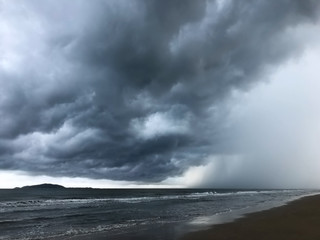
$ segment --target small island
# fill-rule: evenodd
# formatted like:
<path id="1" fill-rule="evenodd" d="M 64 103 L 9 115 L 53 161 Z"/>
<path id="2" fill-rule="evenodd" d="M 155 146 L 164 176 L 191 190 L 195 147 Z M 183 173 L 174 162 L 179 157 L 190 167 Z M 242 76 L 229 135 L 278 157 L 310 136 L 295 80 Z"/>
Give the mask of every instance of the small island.
<path id="1" fill-rule="evenodd" d="M 57 190 L 66 189 L 65 187 L 61 185 L 55 184 L 44 183 L 44 184 L 35 185 L 20 187 L 22 188 L 15 188 L 18 189 L 28 189 L 32 190 L 33 189 L 38 190 L 36 189 L 43 190 L 48 189 L 53 190 Z"/>

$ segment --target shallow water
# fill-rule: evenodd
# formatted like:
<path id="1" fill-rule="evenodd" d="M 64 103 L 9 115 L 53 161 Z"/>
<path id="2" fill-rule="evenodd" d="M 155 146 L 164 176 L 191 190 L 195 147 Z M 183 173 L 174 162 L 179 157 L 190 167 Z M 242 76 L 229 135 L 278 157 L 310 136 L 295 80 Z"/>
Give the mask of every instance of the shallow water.
<path id="1" fill-rule="evenodd" d="M 315 192 L 310 190 L 245 190 L 183 189 L 143 189 L 114 190 L 92 189 L 74 189 L 46 190 L 17 189 L 13 190 L 0 190 L 0 239 L 44 239 L 53 238 L 57 239 L 74 238 L 82 236 L 102 236 L 106 239 L 125 239 L 127 235 L 134 239 L 148 239 L 152 236 L 157 236 L 157 239 L 175 239 L 188 231 L 201 229 L 209 224 L 232 219 L 233 214 L 251 209 L 261 209 L 282 204 L 295 198 Z"/>

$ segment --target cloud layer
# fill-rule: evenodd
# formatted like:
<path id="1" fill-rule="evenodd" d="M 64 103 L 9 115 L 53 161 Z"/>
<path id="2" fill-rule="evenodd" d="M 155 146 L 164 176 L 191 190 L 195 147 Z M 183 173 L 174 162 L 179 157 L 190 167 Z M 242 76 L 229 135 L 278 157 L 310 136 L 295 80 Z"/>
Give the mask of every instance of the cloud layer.
<path id="1" fill-rule="evenodd" d="M 4 170 L 22 170 L 30 173 L 54 176 L 83 177 L 119 180 L 154 182 L 182 174 L 191 166 L 200 165 L 210 154 L 223 154 L 229 151 L 224 139 L 226 100 L 233 90 L 246 90 L 266 77 L 271 69 L 285 61 L 300 54 L 309 42 L 294 31 L 301 26 L 318 24 L 319 1 L 260 0 L 256 1 L 151 1 L 102 1 L 64 1 L 33 1 L 1 1 L 0 34 L 0 114 L 1 118 L 0 135 L 0 168 Z"/>

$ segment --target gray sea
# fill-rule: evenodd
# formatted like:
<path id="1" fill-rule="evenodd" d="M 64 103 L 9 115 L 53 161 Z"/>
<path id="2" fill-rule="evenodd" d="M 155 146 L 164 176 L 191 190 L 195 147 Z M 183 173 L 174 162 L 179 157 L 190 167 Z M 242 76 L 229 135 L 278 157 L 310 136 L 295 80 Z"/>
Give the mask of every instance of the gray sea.
<path id="1" fill-rule="evenodd" d="M 103 189 L 16 189 L 12 190 L 0 190 L 0 239 L 119 239 L 153 239 L 166 240 L 177 239 L 188 231 L 193 231 L 205 228 L 214 223 L 229 221 L 242 214 L 281 205 L 291 200 L 316 192 L 311 190 L 234 190 L 200 189 L 132 189 L 113 190 Z"/>

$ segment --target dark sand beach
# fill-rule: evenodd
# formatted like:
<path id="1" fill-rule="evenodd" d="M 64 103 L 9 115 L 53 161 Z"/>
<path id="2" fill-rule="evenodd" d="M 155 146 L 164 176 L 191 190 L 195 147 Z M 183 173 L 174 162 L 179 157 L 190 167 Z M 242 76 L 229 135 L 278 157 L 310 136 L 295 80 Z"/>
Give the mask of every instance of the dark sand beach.
<path id="1" fill-rule="evenodd" d="M 315 195 L 302 198 L 283 206 L 260 212 L 250 214 L 233 222 L 224 224 L 216 225 L 207 230 L 187 234 L 180 240 L 194 240 L 199 239 L 204 240 L 208 239 L 217 240 L 284 240 L 320 240 L 320 195 Z"/>

